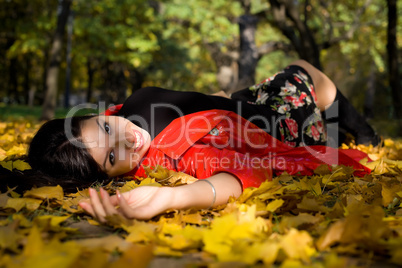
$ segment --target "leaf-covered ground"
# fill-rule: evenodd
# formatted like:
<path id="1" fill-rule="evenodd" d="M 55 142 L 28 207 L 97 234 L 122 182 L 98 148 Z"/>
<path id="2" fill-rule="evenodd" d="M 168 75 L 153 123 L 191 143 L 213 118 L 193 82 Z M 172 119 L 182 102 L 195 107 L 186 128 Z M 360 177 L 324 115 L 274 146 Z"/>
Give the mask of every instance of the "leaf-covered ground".
<path id="1" fill-rule="evenodd" d="M 323 167 L 316 170 L 316 175 L 309 177 L 297 177 L 284 174 L 264 183 L 257 189 L 247 188 L 238 200 L 231 200 L 228 205 L 211 210 L 170 211 L 149 221 L 124 221 L 118 218 L 110 218 L 110 224 L 101 225 L 85 214 L 76 204 L 81 200 L 88 197 L 88 189 L 72 194 L 64 194 L 62 187 L 48 187 L 36 188 L 19 195 L 12 189 L 0 194 L 0 267 L 199 267 L 241 267 L 245 266 L 264 267 L 271 265 L 275 267 L 395 267 L 402 264 L 402 141 L 385 140 L 383 148 L 357 147 L 367 152 L 374 161 L 366 164 L 373 169 L 373 173 L 363 178 L 353 177 L 351 168 L 337 167 L 331 171 Z M 23 121 L 0 123 L 0 164 L 7 169 L 22 170 L 30 167 L 22 160 L 29 141 L 38 125 Z M 168 174 L 161 168 L 142 181 L 119 181 L 110 183 L 106 188 L 112 193 L 117 189 L 126 191 L 139 185 L 176 185 L 192 179 L 176 173 L 170 181 L 163 180 Z"/>

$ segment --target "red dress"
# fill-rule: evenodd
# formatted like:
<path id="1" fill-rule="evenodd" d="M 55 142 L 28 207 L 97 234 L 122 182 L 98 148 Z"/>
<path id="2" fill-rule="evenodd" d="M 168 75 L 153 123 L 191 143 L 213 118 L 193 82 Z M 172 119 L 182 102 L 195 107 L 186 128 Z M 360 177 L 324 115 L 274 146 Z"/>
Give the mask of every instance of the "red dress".
<path id="1" fill-rule="evenodd" d="M 290 174 L 307 175 L 312 175 L 314 170 L 322 164 L 351 166 L 356 170 L 355 175 L 361 176 L 370 172 L 368 168 L 356 161 L 368 156 L 358 150 L 342 150 L 319 145 L 293 148 L 281 142 L 256 126 L 235 113 L 221 110 L 208 110 L 187 115 L 176 119 L 157 136 L 152 142 L 149 150 L 143 159 L 140 166 L 129 172 L 130 175 L 145 176 L 145 172 L 142 165 L 152 166 L 161 165 L 171 170 L 180 171 L 191 175 L 199 179 L 204 179 L 221 172 L 226 172 L 234 175 L 241 181 L 243 189 L 250 187 L 258 187 L 263 181 L 272 179 L 273 173 L 278 174 L 286 171 Z"/>

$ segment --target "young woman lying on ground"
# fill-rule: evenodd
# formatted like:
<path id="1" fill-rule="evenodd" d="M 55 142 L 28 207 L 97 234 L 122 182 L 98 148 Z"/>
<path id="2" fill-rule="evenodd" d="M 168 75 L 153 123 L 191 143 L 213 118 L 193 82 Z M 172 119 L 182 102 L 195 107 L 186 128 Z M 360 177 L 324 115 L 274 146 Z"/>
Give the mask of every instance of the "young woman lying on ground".
<path id="1" fill-rule="evenodd" d="M 100 200 L 94 189 L 90 189 L 91 201 L 80 204 L 86 211 L 101 221 L 108 215 L 119 213 L 127 218 L 148 219 L 169 209 L 180 209 L 193 207 L 205 208 L 226 203 L 230 196 L 238 197 L 246 187 L 258 187 L 263 181 L 271 179 L 273 175 L 285 171 L 291 174 L 310 175 L 314 169 L 323 164 L 331 166 L 339 164 L 353 166 L 357 176 L 371 171 L 355 161 L 366 156 L 356 151 L 343 151 L 326 146 L 328 142 L 326 125 L 335 122 L 355 136 L 357 143 L 378 143 L 378 137 L 364 119 L 352 107 L 327 76 L 305 61 L 299 60 L 261 83 L 235 93 L 230 98 L 211 96 L 193 92 L 179 92 L 156 88 L 145 88 L 136 92 L 122 105 L 106 111 L 105 115 L 78 117 L 52 120 L 44 124 L 32 140 L 28 155 L 29 163 L 50 184 L 58 184 L 66 188 L 85 187 L 97 181 L 102 182 L 117 176 L 145 176 L 144 166 L 155 166 L 159 164 L 172 170 L 185 172 L 199 179 L 196 183 L 178 187 L 140 187 L 128 192 L 111 197 L 102 189 Z M 336 141 L 339 133 L 332 133 L 331 138 Z"/>

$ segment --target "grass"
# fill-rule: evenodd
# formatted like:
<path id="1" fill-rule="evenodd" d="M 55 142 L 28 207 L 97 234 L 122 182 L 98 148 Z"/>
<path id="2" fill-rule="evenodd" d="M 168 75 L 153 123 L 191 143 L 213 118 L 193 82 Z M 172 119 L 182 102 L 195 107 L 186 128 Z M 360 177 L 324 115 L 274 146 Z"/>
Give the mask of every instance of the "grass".
<path id="1" fill-rule="evenodd" d="M 32 106 L 32 107 L 21 105 L 7 105 L 3 103 L 0 103 L 0 121 L 5 121 L 22 119 L 29 120 L 37 120 L 40 118 L 42 111 L 42 106 Z M 55 112 L 55 118 L 61 118 L 66 117 L 71 108 L 65 109 L 67 108 L 57 108 Z M 91 113 L 98 113 L 98 111 L 93 109 L 82 109 L 73 115 L 85 115 Z"/>

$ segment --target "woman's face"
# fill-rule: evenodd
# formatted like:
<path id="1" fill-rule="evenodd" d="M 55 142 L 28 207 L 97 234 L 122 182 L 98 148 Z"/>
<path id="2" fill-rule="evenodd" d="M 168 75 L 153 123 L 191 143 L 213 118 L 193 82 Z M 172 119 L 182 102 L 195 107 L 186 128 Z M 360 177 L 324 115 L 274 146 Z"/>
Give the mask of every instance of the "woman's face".
<path id="1" fill-rule="evenodd" d="M 122 117 L 114 116 L 96 116 L 84 121 L 81 131 L 83 141 L 89 152 L 95 160 L 108 175 L 110 177 L 112 177 L 126 173 L 135 168 L 148 150 L 150 146 L 151 140 L 149 133 L 143 129 L 137 126 L 130 121 Z"/>

